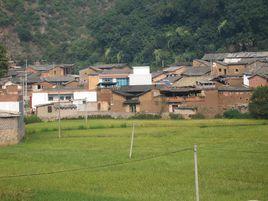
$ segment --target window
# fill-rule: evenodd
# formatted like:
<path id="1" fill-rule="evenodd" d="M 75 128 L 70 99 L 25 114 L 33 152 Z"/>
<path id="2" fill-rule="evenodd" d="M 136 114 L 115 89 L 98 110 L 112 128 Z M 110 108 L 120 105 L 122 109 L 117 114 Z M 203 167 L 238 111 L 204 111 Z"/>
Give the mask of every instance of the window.
<path id="1" fill-rule="evenodd" d="M 105 82 L 112 82 L 114 80 L 111 78 L 103 78 L 102 81 Z"/>
<path id="2" fill-rule="evenodd" d="M 48 99 L 49 101 L 53 101 L 53 97 L 51 96 L 49 96 Z"/>
<path id="3" fill-rule="evenodd" d="M 116 86 L 128 86 L 129 84 L 129 78 L 117 78 L 116 81 L 116 83 L 117 81 Z"/>
<path id="4" fill-rule="evenodd" d="M 64 100 L 64 96 L 60 96 L 60 100 Z"/>
<path id="5" fill-rule="evenodd" d="M 54 71 L 54 75 L 56 75 L 56 71 Z"/>
<path id="6" fill-rule="evenodd" d="M 239 70 L 237 69 L 234 70 L 237 72 L 239 72 Z"/>
<path id="7" fill-rule="evenodd" d="M 52 113 L 52 106 L 49 106 L 47 107 L 48 113 Z"/>
<path id="8" fill-rule="evenodd" d="M 70 96 L 66 96 L 66 100 L 71 100 L 73 98 Z"/>
<path id="9" fill-rule="evenodd" d="M 131 104 L 130 107 L 130 109 L 132 113 L 136 113 L 136 104 Z"/>
<path id="10" fill-rule="evenodd" d="M 220 72 L 223 70 L 220 68 L 219 71 Z"/>
<path id="11" fill-rule="evenodd" d="M 227 74 L 227 70 L 225 68 L 224 70 L 224 74 L 226 75 Z"/>
<path id="12" fill-rule="evenodd" d="M 41 85 L 37 85 L 37 89 L 41 89 Z"/>

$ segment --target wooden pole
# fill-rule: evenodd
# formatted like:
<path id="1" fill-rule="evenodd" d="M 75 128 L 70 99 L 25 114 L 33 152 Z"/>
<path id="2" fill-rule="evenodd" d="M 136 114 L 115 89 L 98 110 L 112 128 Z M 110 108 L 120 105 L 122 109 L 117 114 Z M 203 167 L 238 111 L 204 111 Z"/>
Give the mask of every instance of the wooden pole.
<path id="1" fill-rule="evenodd" d="M 59 88 L 58 91 L 58 138 L 61 138 L 61 118 L 60 105 L 60 101 Z"/>
<path id="2" fill-rule="evenodd" d="M 85 97 L 85 119 L 86 125 L 87 127 L 88 119 L 88 111 L 87 104 L 87 100 Z"/>
<path id="3" fill-rule="evenodd" d="M 194 145 L 194 160 L 195 176 L 195 187 L 196 197 L 196 201 L 199 201 L 199 192 L 198 177 L 198 171 L 197 156 L 197 145 Z"/>
<path id="4" fill-rule="evenodd" d="M 134 140 L 135 128 L 134 122 L 133 124 L 132 130 L 131 141 L 130 150 L 129 155 L 129 159 L 133 158 L 132 157 L 132 153 Z"/>

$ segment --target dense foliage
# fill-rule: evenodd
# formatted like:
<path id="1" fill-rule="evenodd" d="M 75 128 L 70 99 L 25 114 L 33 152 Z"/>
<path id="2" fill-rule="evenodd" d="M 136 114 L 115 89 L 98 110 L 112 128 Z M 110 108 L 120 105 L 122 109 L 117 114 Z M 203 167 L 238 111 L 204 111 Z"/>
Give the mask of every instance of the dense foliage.
<path id="1" fill-rule="evenodd" d="M 257 118 L 264 118 L 268 119 L 268 87 L 259 87 L 255 89 L 251 98 L 251 101 L 249 105 L 249 110 L 252 116 L 256 117 Z"/>
<path id="2" fill-rule="evenodd" d="M 194 0 L 190 2 L 186 0 L 85 0 L 56 1 L 24 0 L 0 0 L 1 6 L 0 11 L 0 29 L 7 29 L 19 37 L 19 46 L 23 47 L 22 52 L 15 55 L 19 59 L 28 55 L 32 60 L 39 59 L 44 59 L 50 62 L 75 62 L 81 65 L 103 62 L 126 62 L 134 64 L 142 64 L 146 63 L 156 66 L 172 63 L 176 61 L 188 61 L 196 57 L 200 57 L 206 52 L 243 51 L 268 50 L 268 1 L 262 0 L 243 0 L 239 1 L 223 0 Z M 8 48 L 12 50 L 12 45 Z"/>
<path id="3" fill-rule="evenodd" d="M 247 119 L 251 118 L 250 114 L 246 113 L 241 113 L 239 110 L 235 109 L 228 109 L 230 110 L 226 110 L 223 114 L 223 117 L 229 119 Z"/>
<path id="4" fill-rule="evenodd" d="M 6 51 L 6 50 L 0 43 L 0 77 L 4 75 L 6 73 L 8 66 L 8 61 Z"/>

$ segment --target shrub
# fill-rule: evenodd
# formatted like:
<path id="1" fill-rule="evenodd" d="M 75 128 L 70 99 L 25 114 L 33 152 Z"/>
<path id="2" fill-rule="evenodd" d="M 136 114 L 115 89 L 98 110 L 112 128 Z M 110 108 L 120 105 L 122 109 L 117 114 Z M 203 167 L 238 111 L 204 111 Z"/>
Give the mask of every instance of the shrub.
<path id="1" fill-rule="evenodd" d="M 172 120 L 179 119 L 185 119 L 181 116 L 183 115 L 171 113 L 169 115 L 170 119 L 174 119 Z"/>
<path id="2" fill-rule="evenodd" d="M 130 117 L 129 119 L 161 119 L 161 115 L 155 114 L 135 114 L 135 115 Z"/>
<path id="3" fill-rule="evenodd" d="M 221 114 L 216 114 L 214 118 L 219 119 L 223 118 L 223 115 Z"/>
<path id="4" fill-rule="evenodd" d="M 226 110 L 223 114 L 224 119 L 225 118 L 232 119 L 245 119 L 250 118 L 250 117 L 249 113 L 242 113 L 236 109 L 228 109 L 230 110 Z"/>
<path id="5" fill-rule="evenodd" d="M 205 117 L 202 113 L 198 113 L 190 116 L 192 117 L 190 118 L 195 119 L 205 119 Z"/>
<path id="6" fill-rule="evenodd" d="M 110 115 L 91 115 L 87 117 L 89 118 L 87 119 L 115 119 Z"/>
<path id="7" fill-rule="evenodd" d="M 42 121 L 39 117 L 35 115 L 30 115 L 32 116 L 25 116 L 24 119 L 25 124 L 35 123 L 42 122 Z"/>
<path id="8" fill-rule="evenodd" d="M 251 98 L 249 106 L 249 110 L 251 115 L 256 118 L 263 118 L 267 119 L 268 117 L 268 87 L 259 87 L 255 89 Z"/>

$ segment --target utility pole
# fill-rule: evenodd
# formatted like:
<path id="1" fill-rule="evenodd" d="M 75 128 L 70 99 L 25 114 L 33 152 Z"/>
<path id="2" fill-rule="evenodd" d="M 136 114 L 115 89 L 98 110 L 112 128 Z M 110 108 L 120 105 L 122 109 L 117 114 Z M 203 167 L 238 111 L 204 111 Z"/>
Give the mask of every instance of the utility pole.
<path id="1" fill-rule="evenodd" d="M 58 90 L 58 138 L 61 138 L 61 119 L 60 104 L 60 100 L 59 87 Z"/>
<path id="2" fill-rule="evenodd" d="M 196 201 L 199 201 L 199 192 L 198 177 L 198 171 L 197 156 L 197 145 L 194 145 L 194 161 L 195 177 L 195 187 L 196 197 Z"/>
<path id="3" fill-rule="evenodd" d="M 135 128 L 134 122 L 133 124 L 132 130 L 131 141 L 130 150 L 129 155 L 129 159 L 133 158 L 132 157 L 132 153 L 134 140 Z"/>
<path id="4" fill-rule="evenodd" d="M 88 119 L 88 111 L 87 104 L 87 100 L 85 97 L 85 119 L 86 125 L 87 127 Z"/>
<path id="5" fill-rule="evenodd" d="M 27 94 L 28 86 L 27 81 L 28 83 L 27 78 L 27 72 L 28 62 L 26 58 L 25 67 L 25 111 L 27 115 L 27 108 L 26 110 L 27 106 Z"/>

